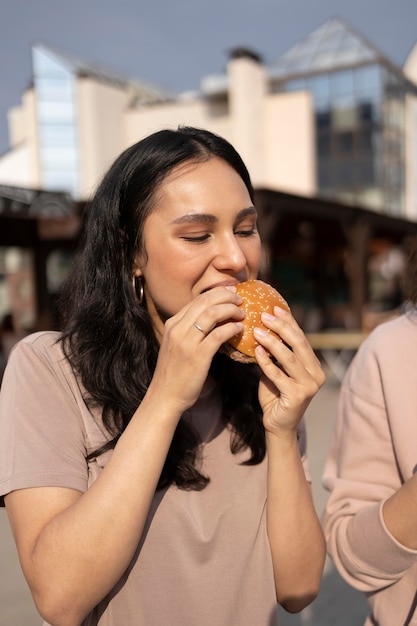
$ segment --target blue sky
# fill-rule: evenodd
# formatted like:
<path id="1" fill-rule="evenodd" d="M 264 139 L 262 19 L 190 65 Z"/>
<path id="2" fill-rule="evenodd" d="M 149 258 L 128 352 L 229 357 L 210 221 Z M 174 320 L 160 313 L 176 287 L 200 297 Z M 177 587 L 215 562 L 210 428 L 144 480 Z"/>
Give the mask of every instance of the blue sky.
<path id="1" fill-rule="evenodd" d="M 8 149 L 7 109 L 20 103 L 22 93 L 31 80 L 31 44 L 41 43 L 84 60 L 138 79 L 176 91 L 196 90 L 203 76 L 224 71 L 228 50 L 236 46 L 250 47 L 260 54 L 267 65 L 331 17 L 340 16 L 395 63 L 402 66 L 417 40 L 417 0 L 268 0 L 123 0 L 4 0 L 0 1 L 0 154 Z"/>

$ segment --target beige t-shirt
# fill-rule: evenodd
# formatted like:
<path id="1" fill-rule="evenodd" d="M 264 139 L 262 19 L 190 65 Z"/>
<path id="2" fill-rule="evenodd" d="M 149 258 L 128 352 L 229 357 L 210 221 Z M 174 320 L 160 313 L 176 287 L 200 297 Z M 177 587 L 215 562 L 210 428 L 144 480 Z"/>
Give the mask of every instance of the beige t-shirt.
<path id="1" fill-rule="evenodd" d="M 202 434 L 202 471 L 211 478 L 208 487 L 199 491 L 184 491 L 173 486 L 155 495 L 141 542 L 127 572 L 113 591 L 82 624 L 82 625 L 121 626 L 272 626 L 278 622 L 272 564 L 266 530 L 266 461 L 253 467 L 240 464 L 248 456 L 247 452 L 234 455 L 230 452 L 230 431 L 221 424 L 221 402 L 214 385 L 186 416 Z M 0 396 L 0 496 L 21 488 L 40 486 L 67 487 L 85 492 L 109 459 L 111 451 L 87 465 L 86 455 L 109 439 L 98 414 L 90 413 L 83 400 L 82 392 L 63 355 L 58 333 L 42 332 L 26 337 L 14 350 L 10 358 Z"/>

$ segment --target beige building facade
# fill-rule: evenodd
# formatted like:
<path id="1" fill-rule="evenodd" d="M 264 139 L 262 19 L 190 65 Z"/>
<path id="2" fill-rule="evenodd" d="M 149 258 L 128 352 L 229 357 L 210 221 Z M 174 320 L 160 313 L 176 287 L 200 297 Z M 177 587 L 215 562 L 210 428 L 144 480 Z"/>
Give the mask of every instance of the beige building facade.
<path id="1" fill-rule="evenodd" d="M 175 128 L 180 124 L 206 128 L 225 137 L 237 148 L 248 167 L 255 185 L 308 195 L 315 195 L 314 129 L 311 96 L 306 92 L 279 95 L 269 93 L 266 67 L 251 54 L 241 53 L 228 61 L 226 82 L 214 77 L 211 85 L 202 83 L 202 93 L 173 98 L 169 95 L 155 92 L 148 98 L 141 91 L 142 87 L 91 71 L 70 69 L 73 90 L 72 101 L 75 128 L 76 158 L 72 166 L 75 170 L 71 185 L 59 184 L 59 175 L 55 186 L 44 181 L 41 157 L 42 141 L 39 118 L 42 113 L 42 96 L 36 88 L 36 82 L 23 96 L 21 105 L 10 110 L 9 119 L 11 150 L 0 158 L 0 183 L 24 187 L 44 188 L 71 192 L 78 201 L 87 199 L 105 170 L 122 150 L 147 135 L 162 128 Z M 45 49 L 37 52 L 46 55 L 58 56 Z M 58 145 L 55 165 L 59 168 Z M 51 124 L 53 124 L 53 112 L 50 106 Z"/>

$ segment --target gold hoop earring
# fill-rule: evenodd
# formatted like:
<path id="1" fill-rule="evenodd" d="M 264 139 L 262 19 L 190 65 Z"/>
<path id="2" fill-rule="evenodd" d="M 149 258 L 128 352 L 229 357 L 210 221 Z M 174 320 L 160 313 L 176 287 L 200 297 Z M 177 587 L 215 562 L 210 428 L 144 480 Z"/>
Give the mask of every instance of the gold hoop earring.
<path id="1" fill-rule="evenodd" d="M 132 280 L 132 284 L 134 293 L 139 304 L 143 304 L 144 294 L 144 281 L 143 276 L 139 276 L 133 275 Z"/>

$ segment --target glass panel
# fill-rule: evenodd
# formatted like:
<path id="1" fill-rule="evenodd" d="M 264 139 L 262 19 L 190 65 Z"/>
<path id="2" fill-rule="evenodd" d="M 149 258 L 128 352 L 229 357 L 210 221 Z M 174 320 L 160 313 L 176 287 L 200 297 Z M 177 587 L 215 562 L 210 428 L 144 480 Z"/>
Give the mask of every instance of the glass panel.
<path id="1" fill-rule="evenodd" d="M 356 160 L 355 164 L 356 178 L 357 183 L 361 186 L 369 186 L 375 184 L 374 163 L 373 156 L 369 155 L 368 157 L 362 157 Z"/>
<path id="2" fill-rule="evenodd" d="M 373 102 L 369 101 L 360 101 L 358 105 L 358 117 L 361 122 L 366 122 L 377 119 L 377 111 L 375 106 Z"/>
<path id="3" fill-rule="evenodd" d="M 337 72 L 330 74 L 330 91 L 331 95 L 349 94 L 352 98 L 354 92 L 353 87 L 353 70 L 345 70 L 343 71 Z"/>
<path id="4" fill-rule="evenodd" d="M 52 191 L 62 191 L 62 189 L 71 189 L 76 187 L 77 183 L 77 178 L 76 173 L 69 171 L 62 171 L 64 170 L 57 171 L 49 171 L 45 170 L 43 174 L 43 179 L 45 188 Z"/>
<path id="5" fill-rule="evenodd" d="M 331 116 L 331 112 L 328 110 L 325 110 L 321 111 L 317 111 L 316 114 L 316 121 L 317 127 L 318 129 L 323 128 L 329 128 L 330 126 Z"/>
<path id="6" fill-rule="evenodd" d="M 318 167 L 318 178 L 319 186 L 321 190 L 325 189 L 329 189 L 333 187 L 332 163 L 331 159 L 326 159 L 324 158 L 319 160 Z"/>
<path id="7" fill-rule="evenodd" d="M 343 189 L 351 187 L 355 184 L 355 173 L 353 165 L 353 162 L 350 158 L 345 160 L 335 161 L 333 167 L 334 185 L 339 188 Z"/>
<path id="8" fill-rule="evenodd" d="M 74 120 L 75 114 L 74 107 L 72 102 L 61 102 L 45 101 L 38 103 L 38 117 L 41 122 L 44 120 L 50 123 L 55 123 L 61 121 L 66 122 Z"/>
<path id="9" fill-rule="evenodd" d="M 47 50 L 40 46 L 35 46 L 33 49 L 33 67 L 35 76 L 52 79 L 53 78 L 61 78 L 68 77 L 69 73 L 70 73 L 68 67 L 61 61 L 59 61 L 51 51 Z"/>
<path id="10" fill-rule="evenodd" d="M 356 107 L 337 107 L 332 112 L 332 128 L 339 130 L 344 129 L 351 129 L 356 127 L 358 123 L 358 112 Z"/>
<path id="11" fill-rule="evenodd" d="M 331 148 L 331 137 L 330 132 L 325 132 L 323 131 L 318 133 L 317 138 L 317 149 L 319 158 L 325 158 L 330 156 Z"/>
<path id="12" fill-rule="evenodd" d="M 334 142 L 336 153 L 342 155 L 350 154 L 353 152 L 354 142 L 354 136 L 352 132 L 341 132 L 334 134 Z"/>
<path id="13" fill-rule="evenodd" d="M 75 89 L 75 69 L 71 69 L 71 62 L 41 47 L 33 47 L 33 60 L 37 101 L 37 112 L 42 182 L 44 189 L 67 191 L 78 197 L 79 162 Z"/>
<path id="14" fill-rule="evenodd" d="M 42 145 L 54 147 L 55 146 L 62 146 L 63 142 L 65 146 L 70 146 L 76 149 L 76 138 L 74 132 L 74 128 L 72 125 L 58 124 L 49 124 L 47 125 L 43 125 L 39 127 L 40 139 Z"/>
<path id="15" fill-rule="evenodd" d="M 297 80 L 293 80 L 285 82 L 285 91 L 291 92 L 296 91 L 301 91 L 305 89 L 306 87 L 304 79 L 295 79 Z"/>
<path id="16" fill-rule="evenodd" d="M 356 93 L 367 93 L 371 91 L 375 93 L 380 93 L 381 89 L 381 75 L 379 67 L 375 65 L 354 69 L 353 74 L 354 86 Z"/>
<path id="17" fill-rule="evenodd" d="M 64 165 L 70 167 L 74 162 L 77 156 L 75 148 L 61 146 L 59 147 L 48 147 L 50 146 L 44 148 L 43 153 L 44 164 L 47 169 L 52 170 L 58 170 Z"/>
<path id="18" fill-rule="evenodd" d="M 361 154 L 372 154 L 374 149 L 374 130 L 371 128 L 362 128 L 358 133 L 358 148 Z"/>
<path id="19" fill-rule="evenodd" d="M 42 99 L 52 100 L 56 102 L 61 101 L 67 101 L 73 98 L 73 93 L 74 87 L 71 79 L 67 77 L 63 77 L 58 79 L 42 78 L 37 78 L 36 85 L 36 94 L 38 102 L 44 100 Z"/>
<path id="20" fill-rule="evenodd" d="M 307 80 L 307 88 L 311 91 L 318 106 L 328 106 L 330 93 L 329 88 L 329 78 L 327 74 L 319 76 L 313 77 Z"/>

